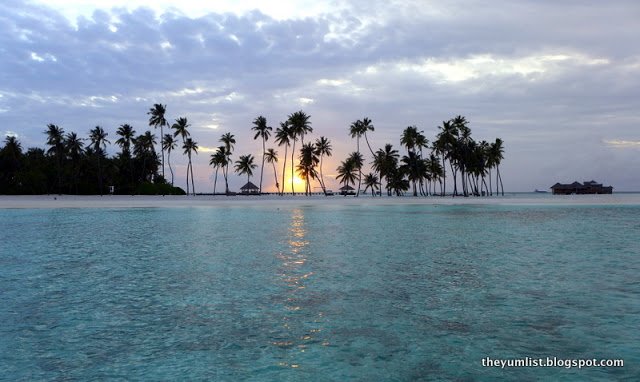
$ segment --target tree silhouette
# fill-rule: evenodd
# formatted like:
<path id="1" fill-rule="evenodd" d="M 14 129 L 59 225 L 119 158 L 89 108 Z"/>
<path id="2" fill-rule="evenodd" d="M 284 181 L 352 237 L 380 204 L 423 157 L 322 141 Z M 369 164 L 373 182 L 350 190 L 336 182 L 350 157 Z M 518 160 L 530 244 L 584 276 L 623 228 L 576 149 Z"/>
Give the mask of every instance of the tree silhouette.
<path id="1" fill-rule="evenodd" d="M 160 125 L 161 133 L 161 141 L 162 173 L 162 177 L 166 179 L 165 177 L 164 164 L 164 154 L 165 146 L 163 140 L 165 136 L 163 129 L 164 126 L 168 126 L 168 122 L 165 118 L 166 110 L 166 105 L 158 104 L 154 104 L 147 113 L 150 117 L 149 118 L 149 126 L 154 126 L 155 129 Z"/>
<path id="2" fill-rule="evenodd" d="M 265 117 L 259 116 L 253 121 L 254 127 L 253 125 L 252 130 L 256 132 L 254 136 L 254 140 L 260 137 L 262 139 L 262 143 L 263 149 L 261 170 L 260 179 L 259 192 L 262 193 L 263 170 L 264 170 L 265 154 L 266 151 L 265 144 L 269 137 L 271 133 L 272 127 L 267 126 L 267 121 Z"/>

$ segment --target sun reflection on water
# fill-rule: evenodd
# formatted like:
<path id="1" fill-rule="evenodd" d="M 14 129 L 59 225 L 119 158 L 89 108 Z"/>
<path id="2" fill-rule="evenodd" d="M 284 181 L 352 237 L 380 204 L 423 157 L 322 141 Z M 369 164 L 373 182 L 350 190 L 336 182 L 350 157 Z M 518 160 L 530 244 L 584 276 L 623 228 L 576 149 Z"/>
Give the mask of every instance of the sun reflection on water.
<path id="1" fill-rule="evenodd" d="M 286 249 L 276 255 L 280 263 L 278 270 L 278 278 L 285 289 L 281 301 L 283 306 L 282 329 L 282 335 L 271 343 L 282 351 L 282 360 L 277 365 L 287 368 L 304 368 L 302 356 L 312 344 L 320 343 L 324 345 L 327 341 L 319 341 L 317 338 L 322 330 L 320 326 L 323 316 L 322 311 L 315 312 L 306 302 L 313 291 L 309 290 L 308 285 L 315 275 L 310 266 L 308 259 L 309 253 L 309 242 L 303 209 L 294 209 L 291 213 L 291 222 L 284 242 Z"/>

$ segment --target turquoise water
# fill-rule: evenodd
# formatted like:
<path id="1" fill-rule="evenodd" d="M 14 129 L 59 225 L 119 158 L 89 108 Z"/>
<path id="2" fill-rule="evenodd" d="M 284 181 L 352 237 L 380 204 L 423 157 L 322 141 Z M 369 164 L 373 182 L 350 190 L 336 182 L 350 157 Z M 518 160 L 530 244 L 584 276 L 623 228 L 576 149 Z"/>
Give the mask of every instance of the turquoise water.
<path id="1" fill-rule="evenodd" d="M 441 206 L 413 205 L 262 207 L 0 210 L 0 380 L 108 380 L 327 381 L 514 380 L 640 380 L 640 206 Z M 482 368 L 482 358 L 548 357 L 567 359 L 592 358 L 624 359 L 626 367 L 577 369 L 551 368 Z"/>

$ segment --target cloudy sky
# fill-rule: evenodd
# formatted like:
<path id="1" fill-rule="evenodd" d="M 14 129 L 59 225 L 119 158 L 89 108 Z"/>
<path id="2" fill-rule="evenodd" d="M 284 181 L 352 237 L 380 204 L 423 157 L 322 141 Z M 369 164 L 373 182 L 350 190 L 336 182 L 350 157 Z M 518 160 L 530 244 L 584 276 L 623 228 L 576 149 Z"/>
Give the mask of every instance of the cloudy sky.
<path id="1" fill-rule="evenodd" d="M 335 155 L 325 162 L 325 174 L 334 174 L 337 163 L 356 147 L 347 134 L 350 123 L 367 115 L 376 127 L 369 139 L 375 148 L 390 142 L 399 147 L 399 135 L 406 126 L 417 125 L 431 140 L 441 122 L 459 114 L 467 117 L 476 140 L 503 138 L 506 150 L 502 168 L 506 191 L 528 191 L 549 186 L 557 181 L 598 180 L 621 190 L 640 190 L 640 4 L 637 0 L 603 1 L 427 1 L 228 1 L 58 0 L 36 1 L 3 0 L 0 6 L 0 134 L 17 134 L 24 147 L 44 147 L 46 126 L 49 122 L 84 135 L 96 125 L 103 126 L 114 143 L 116 127 L 129 122 L 140 134 L 149 128 L 147 112 L 154 103 L 166 103 L 168 118 L 188 117 L 192 135 L 201 147 L 195 163 L 197 192 L 212 189 L 212 171 L 207 162 L 222 133 L 231 132 L 238 140 L 235 153 L 261 155 L 261 144 L 251 134 L 252 119 L 263 114 L 274 129 L 293 112 L 302 110 L 311 116 L 314 139 L 322 135 L 332 140 Z M 171 157 L 178 173 L 176 183 L 184 187 L 186 162 L 177 152 Z M 273 172 L 265 170 L 265 188 L 273 187 Z M 234 176 L 231 186 L 236 189 L 247 179 Z"/>

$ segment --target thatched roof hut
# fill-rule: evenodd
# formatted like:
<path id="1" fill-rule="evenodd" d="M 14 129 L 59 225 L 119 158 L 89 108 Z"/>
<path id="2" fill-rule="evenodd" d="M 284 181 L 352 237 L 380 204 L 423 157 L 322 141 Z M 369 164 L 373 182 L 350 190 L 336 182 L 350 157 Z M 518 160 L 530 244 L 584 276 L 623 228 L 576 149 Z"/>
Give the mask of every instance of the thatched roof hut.
<path id="1" fill-rule="evenodd" d="M 240 188 L 242 194 L 259 194 L 259 187 L 254 184 L 251 182 L 247 182 L 245 185 Z"/>
<path id="2" fill-rule="evenodd" d="M 340 195 L 354 195 L 355 193 L 355 188 L 352 187 L 347 184 L 339 189 L 340 191 Z"/>

